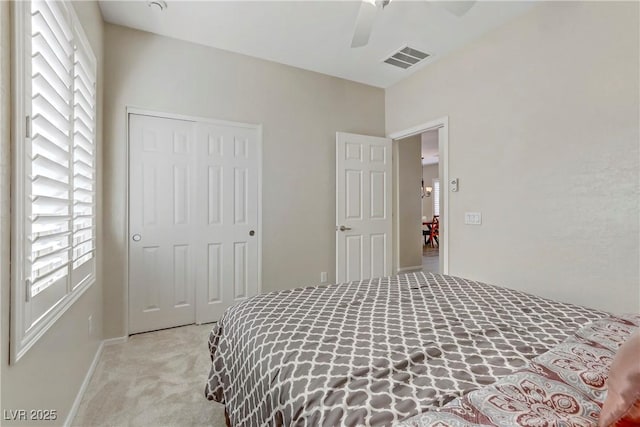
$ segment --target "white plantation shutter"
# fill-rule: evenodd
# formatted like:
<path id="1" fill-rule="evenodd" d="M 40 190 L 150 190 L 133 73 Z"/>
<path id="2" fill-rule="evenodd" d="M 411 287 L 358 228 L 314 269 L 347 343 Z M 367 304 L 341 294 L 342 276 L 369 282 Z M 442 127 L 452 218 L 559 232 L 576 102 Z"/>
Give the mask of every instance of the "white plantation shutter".
<path id="1" fill-rule="evenodd" d="M 27 286 L 28 298 L 32 298 L 52 287 L 47 295 L 43 295 L 35 301 L 30 321 L 35 321 L 53 304 L 66 295 L 71 255 L 72 184 L 70 178 L 72 167 L 71 161 L 72 141 L 72 86 L 73 56 L 72 32 L 60 3 L 55 2 L 33 1 L 31 7 L 31 163 L 27 158 L 26 170 L 30 179 L 30 186 L 27 190 L 31 204 L 27 203 L 27 210 L 31 210 L 27 223 L 27 235 L 29 239 L 27 263 L 31 271 Z"/>
<path id="2" fill-rule="evenodd" d="M 84 283 L 88 285 L 95 278 L 96 172 L 96 61 L 70 3 L 57 1 L 33 1 L 16 4 L 16 35 L 23 59 L 17 67 L 22 71 L 19 86 L 24 97 L 16 102 L 16 111 L 25 116 L 25 129 L 17 132 L 16 166 L 21 171 L 16 188 L 17 217 L 14 229 L 25 237 L 17 243 L 20 262 L 14 280 L 22 298 L 14 298 L 14 336 L 12 360 L 17 359 L 26 350 L 72 301 Z"/>
<path id="3" fill-rule="evenodd" d="M 73 285 L 77 286 L 86 276 L 94 265 L 95 237 L 95 164 L 96 83 L 95 64 L 87 55 L 87 47 L 82 48 L 82 43 L 78 43 L 75 50 L 74 71 L 74 129 L 73 144 L 74 148 L 73 157 L 73 199 L 74 203 L 73 212 Z"/>
<path id="4" fill-rule="evenodd" d="M 436 180 L 433 180 L 433 209 L 434 215 L 440 215 L 440 182 L 438 179 L 434 179 Z"/>

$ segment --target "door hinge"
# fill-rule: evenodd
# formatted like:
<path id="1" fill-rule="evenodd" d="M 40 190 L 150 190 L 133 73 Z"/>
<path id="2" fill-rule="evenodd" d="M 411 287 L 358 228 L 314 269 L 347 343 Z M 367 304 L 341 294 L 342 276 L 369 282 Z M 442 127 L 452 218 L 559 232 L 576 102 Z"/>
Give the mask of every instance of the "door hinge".
<path id="1" fill-rule="evenodd" d="M 31 138 L 31 118 L 30 116 L 26 116 L 25 119 L 25 137 L 27 138 Z"/>
<path id="2" fill-rule="evenodd" d="M 28 278 L 25 282 L 25 301 L 28 302 L 30 301 L 31 297 L 31 280 L 29 279 Z"/>

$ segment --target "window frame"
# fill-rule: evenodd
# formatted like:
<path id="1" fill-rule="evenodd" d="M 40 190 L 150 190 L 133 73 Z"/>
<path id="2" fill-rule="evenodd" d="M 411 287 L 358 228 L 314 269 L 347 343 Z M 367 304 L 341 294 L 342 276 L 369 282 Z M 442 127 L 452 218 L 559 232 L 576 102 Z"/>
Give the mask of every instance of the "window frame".
<path id="1" fill-rule="evenodd" d="M 92 214 L 94 251 L 90 271 L 76 286 L 73 282 L 73 258 L 69 259 L 66 292 L 62 298 L 50 306 L 46 312 L 29 326 L 26 325 L 30 300 L 27 296 L 30 272 L 26 267 L 27 251 L 29 247 L 27 234 L 28 222 L 25 214 L 29 212 L 29 197 L 26 193 L 29 184 L 27 174 L 27 163 L 32 161 L 26 157 L 30 150 L 26 145 L 31 143 L 31 135 L 27 136 L 31 118 L 31 63 L 32 45 L 31 22 L 31 1 L 14 2 L 12 15 L 13 23 L 11 53 L 12 57 L 11 80 L 11 133 L 12 166 L 10 196 L 11 194 L 11 283 L 10 356 L 10 364 L 16 363 L 96 281 L 98 262 L 97 204 L 98 198 L 98 146 L 97 131 L 99 106 L 97 88 L 98 74 L 97 59 L 71 2 L 65 0 L 57 3 L 64 12 L 71 30 L 74 44 L 88 57 L 95 75 L 96 86 L 94 110 L 95 118 L 92 135 L 94 147 L 93 156 L 93 210 Z M 69 154 L 72 163 L 74 156 L 73 132 Z M 73 183 L 70 182 L 70 196 L 73 201 Z M 70 257 L 73 253 L 73 241 L 70 237 Z M 75 76 L 75 64 L 71 69 Z M 72 112 L 72 122 L 76 118 Z M 73 218 L 69 225 L 73 228 Z"/>

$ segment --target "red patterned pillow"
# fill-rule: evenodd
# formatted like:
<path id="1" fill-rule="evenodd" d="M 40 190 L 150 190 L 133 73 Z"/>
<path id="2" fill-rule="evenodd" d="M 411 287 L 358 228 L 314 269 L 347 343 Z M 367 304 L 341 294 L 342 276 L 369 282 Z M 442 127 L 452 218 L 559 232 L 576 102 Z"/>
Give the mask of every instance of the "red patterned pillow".
<path id="1" fill-rule="evenodd" d="M 607 382 L 608 388 L 608 393 L 600 415 L 599 427 L 615 427 L 640 426 L 640 329 L 637 329 L 630 337 L 618 350 L 611 365 Z"/>

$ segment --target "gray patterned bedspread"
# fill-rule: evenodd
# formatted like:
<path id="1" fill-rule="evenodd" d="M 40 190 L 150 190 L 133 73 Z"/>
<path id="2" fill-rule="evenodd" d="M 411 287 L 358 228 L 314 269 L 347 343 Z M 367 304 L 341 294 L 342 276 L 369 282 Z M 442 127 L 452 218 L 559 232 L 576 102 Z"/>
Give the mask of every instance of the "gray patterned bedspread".
<path id="1" fill-rule="evenodd" d="M 259 295 L 228 309 L 210 334 L 209 342 L 212 364 L 205 392 L 207 398 L 224 404 L 232 426 L 283 425 L 287 426 L 386 425 L 438 407 L 526 366 L 528 361 L 561 342 L 586 322 L 604 317 L 606 313 L 541 298 L 520 292 L 450 276 L 421 273 L 409 274 L 334 285 L 301 288 Z"/>

